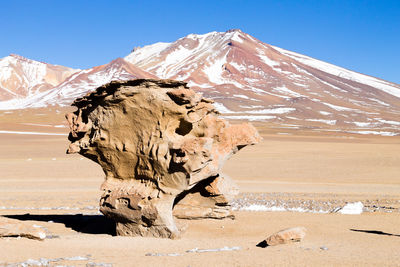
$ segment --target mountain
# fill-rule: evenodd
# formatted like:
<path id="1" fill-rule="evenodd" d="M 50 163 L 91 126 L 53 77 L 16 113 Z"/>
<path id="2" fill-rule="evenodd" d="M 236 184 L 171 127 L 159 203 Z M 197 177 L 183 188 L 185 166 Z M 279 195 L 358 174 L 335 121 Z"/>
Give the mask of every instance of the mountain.
<path id="1" fill-rule="evenodd" d="M 26 98 L 50 89 L 64 81 L 67 77 L 76 72 L 79 71 L 71 68 L 55 65 L 45 63 L 29 59 L 12 53 L 10 56 L 0 59 L 0 101 L 3 101 L 18 98 Z"/>
<path id="2" fill-rule="evenodd" d="M 21 78 L 16 80 L 27 81 L 19 87 L 20 94 L 14 93 L 12 81 L 2 88 L 3 97 L 0 102 L 0 109 L 11 109 L 31 107 L 44 107 L 50 105 L 68 105 L 76 98 L 111 80 L 123 80 L 137 78 L 166 78 L 186 81 L 190 86 L 216 101 L 216 106 L 226 118 L 272 122 L 280 127 L 295 128 L 305 128 L 330 131 L 346 131 L 370 134 L 395 135 L 400 134 L 400 85 L 345 69 L 310 57 L 289 51 L 267 44 L 239 30 L 230 30 L 226 32 L 213 32 L 201 35 L 191 34 L 171 43 L 158 43 L 135 49 L 123 59 L 119 58 L 107 64 L 84 70 L 75 70 L 58 66 L 60 73 L 54 76 L 62 78 L 51 83 L 42 76 L 29 75 L 30 79 Z M 0 81 L 7 80 L 3 77 L 10 77 L 9 63 L 0 63 Z M 3 58 L 0 62 L 16 61 L 16 56 Z M 71 76 L 64 73 L 64 68 L 71 71 Z M 13 73 L 22 72 L 17 68 Z"/>
<path id="3" fill-rule="evenodd" d="M 225 32 L 213 32 L 202 35 L 191 34 L 172 43 L 158 43 L 136 49 L 124 59 L 160 77 L 186 81 L 192 86 L 203 92 L 206 96 L 216 100 L 219 110 L 231 119 L 268 120 L 293 125 L 327 126 L 333 128 L 383 128 L 399 130 L 400 98 L 400 85 L 355 72 L 299 54 L 266 44 L 239 30 L 232 30 Z"/>
<path id="4" fill-rule="evenodd" d="M 104 65 L 94 67 L 89 69 L 77 71 L 65 79 L 60 83 L 50 89 L 25 98 L 21 98 L 13 99 L 8 101 L 0 102 L 0 109 L 6 109 L 10 107 L 19 109 L 29 107 L 43 107 L 51 105 L 59 105 L 63 106 L 70 105 L 76 97 L 80 97 L 102 85 L 114 80 L 127 80 L 139 78 L 157 78 L 157 77 L 135 66 L 121 58 L 117 58 L 109 63 Z"/>

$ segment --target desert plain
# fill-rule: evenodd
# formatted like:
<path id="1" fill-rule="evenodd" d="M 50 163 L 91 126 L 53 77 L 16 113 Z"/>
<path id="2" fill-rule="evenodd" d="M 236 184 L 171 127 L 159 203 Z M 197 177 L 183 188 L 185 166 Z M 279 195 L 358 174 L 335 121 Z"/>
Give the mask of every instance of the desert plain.
<path id="1" fill-rule="evenodd" d="M 215 220 L 176 220 L 187 231 L 177 240 L 136 237 L 122 237 L 114 235 L 112 224 L 98 212 L 99 188 L 104 176 L 100 166 L 81 156 L 64 154 L 69 143 L 67 139 L 68 129 L 64 120 L 64 114 L 73 108 L 38 109 L 0 112 L 0 215 L 39 225 L 48 231 L 48 238 L 42 241 L 10 237 L 0 239 L 0 266 L 33 266 L 46 263 L 50 266 L 322 266 L 400 266 L 400 136 L 389 137 L 303 129 L 284 128 L 264 122 L 253 122 L 264 139 L 259 144 L 245 148 L 231 158 L 224 167 L 224 172 L 236 181 L 240 188 L 240 193 L 233 203 L 235 219 Z M 282 229 L 303 225 L 307 230 L 307 235 L 301 242 L 263 248 L 255 246 L 269 235 Z M 364 206 L 364 212 L 357 215 L 341 214 L 337 211 L 346 204 L 361 201 Z"/>

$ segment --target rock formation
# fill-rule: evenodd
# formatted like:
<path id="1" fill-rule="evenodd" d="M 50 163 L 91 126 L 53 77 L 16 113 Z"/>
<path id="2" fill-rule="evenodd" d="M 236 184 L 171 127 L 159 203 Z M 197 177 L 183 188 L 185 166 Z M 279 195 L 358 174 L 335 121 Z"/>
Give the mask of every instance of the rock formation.
<path id="1" fill-rule="evenodd" d="M 69 137 L 71 143 L 66 153 L 78 153 L 100 164 L 104 171 L 106 178 L 100 189 L 104 191 L 100 201 L 100 210 L 104 215 L 116 220 L 117 235 L 136 235 L 174 238 L 179 236 L 180 231 L 173 220 L 173 209 L 176 216 L 182 218 L 222 218 L 231 216 L 229 202 L 238 190 L 232 180 L 220 173 L 223 164 L 230 156 L 245 146 L 257 143 L 260 138 L 255 128 L 251 124 L 232 125 L 218 117 L 218 113 L 213 105 L 213 101 L 205 98 L 187 87 L 186 83 L 170 80 L 137 79 L 123 82 L 112 82 L 103 86 L 81 98 L 75 100 L 72 105 L 78 108 L 75 112 L 66 115 L 71 131 Z"/>
<path id="2" fill-rule="evenodd" d="M 283 244 L 298 242 L 302 241 L 304 238 L 306 234 L 306 228 L 302 227 L 292 227 L 294 228 L 289 228 L 282 230 L 279 231 L 271 235 L 263 241 L 258 244 L 257 246 L 261 247 L 274 246 L 278 245 Z"/>
<path id="3" fill-rule="evenodd" d="M 33 224 L 29 222 L 24 222 L 19 220 L 7 218 L 0 215 L 0 237 L 24 237 L 32 239 L 40 240 L 44 240 L 46 237 L 46 231 L 41 227 Z"/>

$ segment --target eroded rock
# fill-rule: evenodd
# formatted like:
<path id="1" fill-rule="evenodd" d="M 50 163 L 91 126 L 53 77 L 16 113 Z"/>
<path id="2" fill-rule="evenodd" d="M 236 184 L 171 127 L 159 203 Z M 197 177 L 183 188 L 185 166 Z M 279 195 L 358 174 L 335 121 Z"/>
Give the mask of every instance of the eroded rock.
<path id="1" fill-rule="evenodd" d="M 140 79 L 122 82 L 112 82 L 103 86 L 81 98 L 74 101 L 73 105 L 77 107 L 78 111 L 66 115 L 71 131 L 69 138 L 71 143 L 66 153 L 78 153 L 100 164 L 104 171 L 106 178 L 101 188 L 104 192 L 100 202 L 100 211 L 105 215 L 114 219 L 117 224 L 117 235 L 135 235 L 173 238 L 179 236 L 180 231 L 174 221 L 172 211 L 180 218 L 218 218 L 231 217 L 229 202 L 237 192 L 237 188 L 231 179 L 220 173 L 223 164 L 230 156 L 245 146 L 257 143 L 260 138 L 255 128 L 251 124 L 231 125 L 219 117 L 212 101 L 204 98 L 187 87 L 186 83 L 170 80 L 159 80 Z"/>

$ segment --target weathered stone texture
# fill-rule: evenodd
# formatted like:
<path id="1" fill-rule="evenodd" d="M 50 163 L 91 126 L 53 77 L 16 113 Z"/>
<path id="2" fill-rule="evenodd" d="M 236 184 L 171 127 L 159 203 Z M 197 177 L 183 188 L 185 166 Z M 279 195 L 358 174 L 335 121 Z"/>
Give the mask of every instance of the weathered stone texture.
<path id="1" fill-rule="evenodd" d="M 101 188 L 104 192 L 100 202 L 100 209 L 102 213 L 114 219 L 117 223 L 117 234 L 122 235 L 135 235 L 173 238 L 179 236 L 180 230 L 176 227 L 173 217 L 173 209 L 176 216 L 182 218 L 218 218 L 231 217 L 229 202 L 238 190 L 232 180 L 220 173 L 223 164 L 230 156 L 246 145 L 257 143 L 260 138 L 255 128 L 249 124 L 233 125 L 218 117 L 218 113 L 210 100 L 204 98 L 187 87 L 186 83 L 170 80 L 139 79 L 122 82 L 112 82 L 103 86 L 81 98 L 74 101 L 73 105 L 77 107 L 77 111 L 66 115 L 71 131 L 69 138 L 71 143 L 66 153 L 78 153 L 100 164 L 105 173 L 106 178 Z"/>

